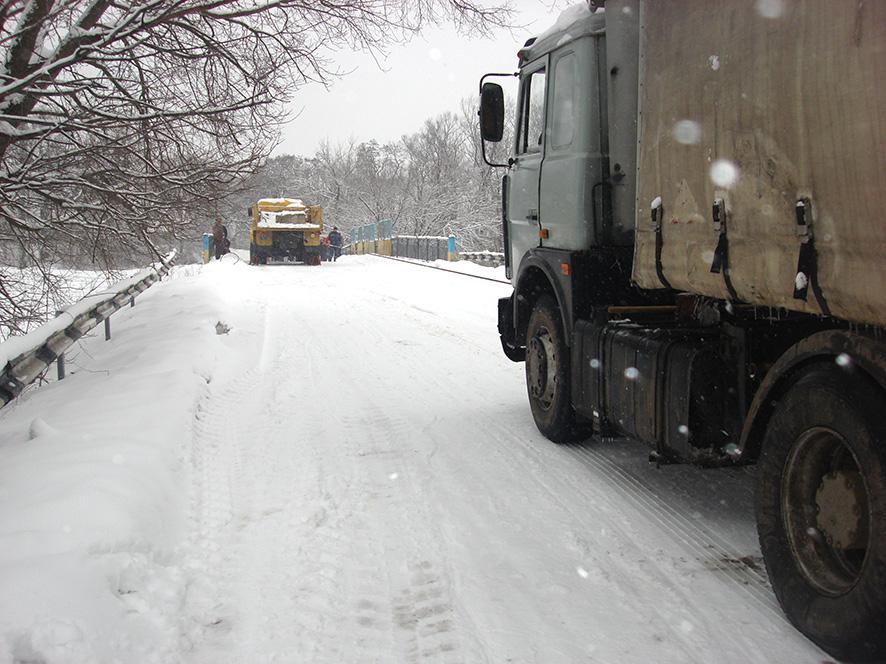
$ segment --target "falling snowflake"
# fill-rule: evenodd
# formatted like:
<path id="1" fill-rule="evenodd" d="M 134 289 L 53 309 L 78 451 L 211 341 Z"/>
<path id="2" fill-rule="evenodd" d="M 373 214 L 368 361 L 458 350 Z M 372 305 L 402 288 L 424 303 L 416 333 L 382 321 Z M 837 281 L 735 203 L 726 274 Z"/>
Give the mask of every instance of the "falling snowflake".
<path id="1" fill-rule="evenodd" d="M 639 377 L 640 373 L 638 369 L 634 367 L 628 367 L 624 372 L 625 377 L 629 380 L 635 380 Z"/>
<path id="2" fill-rule="evenodd" d="M 739 172 L 738 168 L 731 161 L 724 159 L 718 159 L 711 164 L 710 173 L 710 177 L 712 181 L 716 186 L 724 188 L 730 188 L 738 181 Z"/>
<path id="3" fill-rule="evenodd" d="M 844 368 L 850 366 L 852 359 L 848 354 L 844 353 L 840 353 L 835 359 L 836 364 Z"/>

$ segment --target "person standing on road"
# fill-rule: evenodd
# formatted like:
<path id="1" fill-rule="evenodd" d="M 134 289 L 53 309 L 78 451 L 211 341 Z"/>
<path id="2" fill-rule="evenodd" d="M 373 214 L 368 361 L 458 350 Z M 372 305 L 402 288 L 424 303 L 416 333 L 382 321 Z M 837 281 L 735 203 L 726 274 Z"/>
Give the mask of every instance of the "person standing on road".
<path id="1" fill-rule="evenodd" d="M 222 223 L 221 219 L 217 218 L 212 229 L 214 252 L 215 259 L 219 260 L 221 256 L 229 252 L 229 242 L 226 228 Z"/>
<path id="2" fill-rule="evenodd" d="M 334 262 L 340 256 L 343 242 L 341 233 L 338 231 L 337 226 L 333 226 L 332 230 L 328 235 L 328 239 Z"/>

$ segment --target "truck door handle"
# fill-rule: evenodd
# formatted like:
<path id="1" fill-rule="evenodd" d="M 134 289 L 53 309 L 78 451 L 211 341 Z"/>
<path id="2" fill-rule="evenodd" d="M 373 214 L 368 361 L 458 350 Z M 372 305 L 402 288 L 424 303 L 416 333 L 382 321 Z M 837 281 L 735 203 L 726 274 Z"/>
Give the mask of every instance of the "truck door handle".
<path id="1" fill-rule="evenodd" d="M 539 217 L 537 209 L 529 209 L 528 212 L 527 216 L 528 220 L 533 221 L 538 221 Z"/>

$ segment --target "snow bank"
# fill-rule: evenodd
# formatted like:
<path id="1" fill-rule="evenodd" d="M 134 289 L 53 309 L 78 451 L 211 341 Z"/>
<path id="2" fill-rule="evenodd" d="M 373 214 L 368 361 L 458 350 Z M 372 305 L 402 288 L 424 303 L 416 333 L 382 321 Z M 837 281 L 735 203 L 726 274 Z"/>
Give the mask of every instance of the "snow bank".
<path id="1" fill-rule="evenodd" d="M 0 414 L 0 595 L 0 661 L 53 663 L 170 661 L 180 648 L 179 608 L 188 601 L 186 571 L 174 551 L 180 542 L 186 510 L 182 473 L 189 432 L 200 397 L 224 346 L 214 327 L 220 315 L 208 284 L 194 283 L 194 277 L 180 276 L 152 287 L 139 298 L 137 307 L 122 309 L 114 318 L 114 338 L 106 343 L 101 335 L 89 335 L 68 352 L 68 379 L 27 391 Z"/>

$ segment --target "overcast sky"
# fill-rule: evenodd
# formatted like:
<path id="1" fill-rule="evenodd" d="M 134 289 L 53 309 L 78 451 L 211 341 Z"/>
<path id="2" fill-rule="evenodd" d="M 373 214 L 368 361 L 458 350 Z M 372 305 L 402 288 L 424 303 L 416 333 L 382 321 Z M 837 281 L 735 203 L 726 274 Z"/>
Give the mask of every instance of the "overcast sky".
<path id="1" fill-rule="evenodd" d="M 329 90 L 319 85 L 306 86 L 297 92 L 292 110 L 297 115 L 283 132 L 283 141 L 274 154 L 290 153 L 311 156 L 324 137 L 336 142 L 344 142 L 353 137 L 360 141 L 374 138 L 383 143 L 418 131 L 426 119 L 447 111 L 459 111 L 461 98 L 478 96 L 478 82 L 482 74 L 494 71 L 515 71 L 517 50 L 528 37 L 541 32 L 554 23 L 562 8 L 575 4 L 577 0 L 511 0 L 516 13 L 514 23 L 528 26 L 514 31 L 496 30 L 491 38 L 464 37 L 451 27 L 427 28 L 409 44 L 393 47 L 380 68 L 369 55 L 361 53 L 342 53 L 337 59 L 343 69 L 355 71 L 331 83 Z"/>

